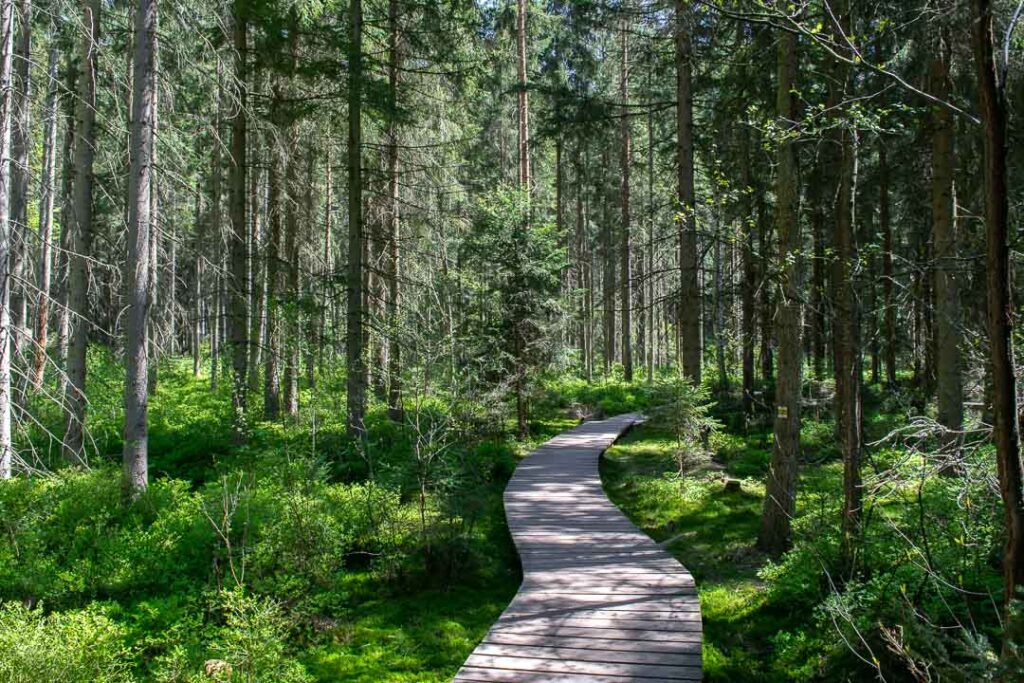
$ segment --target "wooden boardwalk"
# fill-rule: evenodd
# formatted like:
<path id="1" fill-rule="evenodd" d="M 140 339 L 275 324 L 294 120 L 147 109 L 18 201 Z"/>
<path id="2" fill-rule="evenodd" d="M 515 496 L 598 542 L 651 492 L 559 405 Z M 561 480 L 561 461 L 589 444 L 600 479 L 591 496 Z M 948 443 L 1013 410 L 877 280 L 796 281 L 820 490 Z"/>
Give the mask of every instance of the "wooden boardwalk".
<path id="1" fill-rule="evenodd" d="M 636 415 L 624 415 L 606 420 L 585 423 L 545 443 L 520 463 L 503 496 L 509 526 L 523 565 L 524 579 L 518 593 L 454 678 L 456 682 L 583 683 L 675 682 L 701 680 L 701 616 L 693 579 L 686 569 L 633 525 L 604 494 L 598 471 L 599 456 L 636 421 Z"/>

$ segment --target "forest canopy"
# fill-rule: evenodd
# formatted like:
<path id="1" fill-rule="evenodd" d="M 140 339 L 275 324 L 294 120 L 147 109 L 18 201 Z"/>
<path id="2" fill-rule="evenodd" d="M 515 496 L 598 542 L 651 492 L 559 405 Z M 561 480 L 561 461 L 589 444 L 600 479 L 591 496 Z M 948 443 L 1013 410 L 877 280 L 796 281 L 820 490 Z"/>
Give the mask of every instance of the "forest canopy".
<path id="1" fill-rule="evenodd" d="M 604 488 L 629 517 L 694 571 L 704 613 L 703 674 L 710 680 L 1014 680 L 1024 672 L 1024 472 L 1020 441 L 1020 229 L 1024 212 L 1024 3 L 1017 0 L 443 0 L 0 0 L 0 538 L 0 680 L 448 681 L 513 593 L 521 572 L 506 529 L 501 493 L 521 456 L 576 422 L 641 411 L 649 418 L 604 459 Z"/>

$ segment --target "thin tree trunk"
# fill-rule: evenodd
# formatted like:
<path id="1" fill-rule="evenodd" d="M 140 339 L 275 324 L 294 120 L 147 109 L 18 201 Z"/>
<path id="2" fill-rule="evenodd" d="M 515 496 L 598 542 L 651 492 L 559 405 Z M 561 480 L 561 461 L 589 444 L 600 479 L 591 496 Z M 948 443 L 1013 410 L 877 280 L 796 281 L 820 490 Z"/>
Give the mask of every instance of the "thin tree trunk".
<path id="1" fill-rule="evenodd" d="M 347 427 L 350 435 L 362 437 L 365 433 L 364 420 L 366 405 L 366 370 L 363 331 L 363 242 L 361 150 L 362 69 L 362 0 L 349 0 L 349 26 L 350 30 L 348 92 L 348 214 L 349 222 L 348 241 L 346 341 L 347 381 Z"/>
<path id="2" fill-rule="evenodd" d="M 993 429 L 1000 489 L 1004 510 L 1005 540 L 1002 567 L 1007 632 L 1012 632 L 1020 618 L 1012 608 L 1013 602 L 1024 599 L 1024 471 L 1021 460 L 1013 347 L 1013 305 L 1011 291 L 1007 165 L 1007 131 L 1006 70 L 999 67 L 994 54 L 993 11 L 991 0 L 972 0 L 974 54 L 979 83 L 979 99 L 984 132 L 985 202 L 988 324 L 994 423 Z M 1004 658 L 1013 655 L 1012 643 L 1008 638 L 1004 646 Z"/>
<path id="3" fill-rule="evenodd" d="M 778 556 L 792 545 L 791 520 L 795 512 L 797 466 L 799 453 L 801 378 L 803 361 L 802 328 L 802 267 L 800 262 L 801 240 L 798 206 L 798 175 L 796 142 L 787 138 L 778 144 L 776 190 L 777 204 L 775 216 L 778 234 L 781 280 L 777 309 L 778 318 L 776 328 L 779 341 L 779 363 L 774 426 L 774 443 L 771 468 L 767 479 L 761 531 L 758 545 L 767 552 Z M 778 59 L 777 109 L 780 130 L 791 131 L 799 122 L 798 100 L 794 92 L 797 73 L 796 35 L 783 31 L 779 35 Z"/>
<path id="4" fill-rule="evenodd" d="M 152 274 L 150 243 L 154 240 L 152 219 L 153 169 L 156 130 L 155 129 L 157 0 L 139 0 L 135 13 L 132 118 L 130 149 L 131 155 L 128 190 L 128 252 L 127 271 L 126 380 L 124 396 L 125 414 L 122 488 L 126 499 L 133 502 L 148 487 L 148 359 L 146 333 L 151 299 L 149 291 Z"/>
<path id="5" fill-rule="evenodd" d="M 294 122 L 289 125 L 288 134 L 288 141 L 289 158 L 287 162 L 285 180 L 285 232 L 284 261 L 286 277 L 286 292 L 285 297 L 289 304 L 285 318 L 285 330 L 283 346 L 286 350 L 283 383 L 283 409 L 286 416 L 291 419 L 296 419 L 298 415 L 298 394 L 300 335 L 298 304 L 300 293 L 300 287 L 298 265 L 298 215 L 301 205 L 300 198 L 299 169 L 301 154 L 299 149 L 298 126 Z"/>
<path id="6" fill-rule="evenodd" d="M 526 0 L 517 0 L 516 27 L 517 51 L 517 72 L 518 82 L 517 93 L 519 177 L 519 186 L 529 194 L 531 189 L 529 150 L 529 112 L 527 70 L 526 37 L 526 19 L 527 9 Z"/>
<path id="7" fill-rule="evenodd" d="M 68 304 L 72 318 L 72 325 L 67 364 L 68 383 L 66 401 L 68 412 L 63 447 L 64 457 L 73 464 L 84 464 L 85 423 L 87 403 L 85 393 L 87 372 L 86 357 L 89 326 L 88 287 L 88 259 L 91 253 L 92 229 L 93 170 L 95 143 L 96 59 L 99 37 L 100 0 L 87 0 L 83 7 L 83 33 L 80 45 L 75 155 L 74 210 L 68 281 Z"/>
<path id="8" fill-rule="evenodd" d="M 961 312 L 957 272 L 959 267 L 954 196 L 954 133 L 952 113 L 944 107 L 933 107 L 931 116 L 932 132 L 932 167 L 931 186 L 935 300 L 936 368 L 938 421 L 948 431 L 941 440 L 949 452 L 950 463 L 942 469 L 948 473 L 958 472 L 963 423 L 963 385 L 961 375 Z M 931 93 L 946 101 L 950 93 L 949 68 L 951 53 L 948 28 L 942 27 L 939 32 L 938 44 L 931 57 Z"/>
<path id="9" fill-rule="evenodd" d="M 813 244 L 813 254 L 812 277 L 810 297 L 810 324 L 811 340 L 810 347 L 814 377 L 819 380 L 824 379 L 826 368 L 826 254 L 825 231 L 828 172 L 835 157 L 830 147 L 819 151 L 819 157 L 825 157 L 816 159 L 808 190 L 813 198 L 810 219 Z"/>
<path id="10" fill-rule="evenodd" d="M 692 48 L 690 10 L 685 0 L 676 0 L 675 37 L 677 80 L 677 146 L 678 199 L 681 216 L 679 224 L 679 262 L 681 278 L 679 319 L 682 347 L 682 373 L 696 385 L 700 385 L 703 347 L 702 334 L 702 304 L 699 280 L 699 261 L 694 182 L 694 144 L 693 137 Z"/>
<path id="11" fill-rule="evenodd" d="M 388 205 L 387 210 L 387 256 L 386 279 L 387 283 L 388 377 L 388 412 L 392 420 L 401 421 L 403 417 L 402 396 L 400 326 L 400 230 L 398 165 L 399 161 L 398 134 L 398 107 L 397 94 L 401 56 L 399 52 L 399 17 L 398 0 L 389 0 L 388 7 L 389 60 L 388 69 L 389 96 L 387 142 Z"/>
<path id="12" fill-rule="evenodd" d="M 214 134 L 210 175 L 211 208 L 210 237 L 212 244 L 214 271 L 211 306 L 212 312 L 212 319 L 209 324 L 211 340 L 211 361 L 210 386 L 212 391 L 217 391 L 221 348 L 221 319 L 223 295 L 222 291 L 223 273 L 223 240 L 221 196 L 222 192 L 221 123 L 221 110 L 223 99 L 221 87 L 221 68 L 218 62 L 217 73 L 218 78 L 216 110 L 214 124 Z"/>
<path id="13" fill-rule="evenodd" d="M 59 291 L 58 289 L 57 334 L 57 360 L 60 371 L 60 396 L 66 395 L 67 385 L 67 366 L 70 332 L 69 287 L 70 254 L 74 220 L 73 199 L 73 183 L 75 172 L 76 105 L 73 97 L 66 97 L 63 102 L 65 109 L 65 129 L 63 146 L 61 192 L 61 231 L 57 258 Z M 68 72 L 66 91 L 70 93 L 76 92 L 77 69 L 71 68 Z"/>
<path id="14" fill-rule="evenodd" d="M 259 372 L 262 362 L 263 341 L 266 321 L 266 272 L 264 259 L 260 258 L 261 242 L 261 205 L 259 188 L 260 180 L 259 163 L 253 163 L 253 169 L 249 177 L 249 196 L 250 214 L 249 218 L 250 272 L 252 309 L 249 322 L 248 383 L 250 391 L 258 391 L 259 383 Z"/>
<path id="15" fill-rule="evenodd" d="M 326 343 L 326 333 L 328 312 L 334 309 L 335 292 L 332 284 L 334 280 L 334 273 L 333 220 L 333 161 L 331 144 L 327 144 L 325 152 L 326 156 L 325 163 L 324 232 L 323 270 L 321 274 L 321 283 L 325 290 L 327 301 L 322 302 L 318 315 L 318 363 L 323 368 Z M 332 324 L 332 333 L 336 332 Z"/>
<path id="16" fill-rule="evenodd" d="M 55 44 L 49 51 L 47 75 L 47 95 L 43 118 L 43 153 L 40 189 L 39 224 L 40 255 L 37 275 L 38 301 L 34 339 L 35 355 L 31 383 L 34 392 L 42 388 L 47 358 L 52 260 L 52 250 L 56 164 L 56 144 L 58 109 L 58 51 Z"/>
<path id="17" fill-rule="evenodd" d="M 202 315 L 203 307 L 202 303 L 203 291 L 202 281 L 204 272 L 203 263 L 207 234 L 206 218 L 203 213 L 201 181 L 197 181 L 195 203 L 195 233 L 193 267 L 193 288 L 191 338 L 191 348 L 193 364 L 192 373 L 194 378 L 198 378 L 201 373 Z"/>
<path id="18" fill-rule="evenodd" d="M 234 80 L 237 90 L 237 100 L 232 118 L 231 156 L 229 190 L 231 227 L 228 238 L 230 269 L 228 285 L 227 335 L 232 359 L 232 421 L 235 443 L 246 441 L 246 413 L 248 318 L 248 300 L 246 283 L 248 255 L 246 245 L 246 196 L 247 66 L 247 20 L 245 5 L 241 0 L 233 0 L 233 14 Z"/>
<path id="19" fill-rule="evenodd" d="M 13 454 L 12 441 L 11 345 L 10 284 L 11 279 L 10 264 L 13 238 L 8 199 L 11 185 L 10 148 L 12 117 L 12 63 L 14 23 L 13 0 L 1 0 L 0 5 L 0 479 L 10 479 L 12 475 Z"/>
<path id="20" fill-rule="evenodd" d="M 755 316 L 756 280 L 755 247 L 754 243 L 756 228 L 753 203 L 753 178 L 750 153 L 750 131 L 745 126 L 740 133 L 743 184 L 742 193 L 743 203 L 741 233 L 743 241 L 742 252 L 742 268 L 743 274 L 741 304 L 742 405 L 745 422 L 749 420 L 753 413 L 753 403 L 755 360 Z"/>
<path id="21" fill-rule="evenodd" d="M 835 310 L 833 334 L 834 340 L 834 372 L 836 387 L 836 419 L 844 466 L 843 488 L 844 492 L 840 545 L 840 569 L 842 578 L 852 577 L 856 569 L 861 531 L 862 505 L 861 463 L 862 457 L 861 366 L 859 315 L 854 268 L 858 256 L 854 232 L 855 221 L 854 212 L 857 177 L 857 133 L 852 123 L 839 120 L 836 135 L 840 155 L 838 170 L 839 174 L 834 213 L 834 251 L 832 291 Z M 837 105 L 849 95 L 850 71 L 846 64 L 840 62 L 835 68 L 836 77 L 830 96 L 830 105 Z M 832 31 L 841 39 L 850 32 L 850 13 L 848 0 L 841 0 Z"/>
<path id="22" fill-rule="evenodd" d="M 147 382 L 149 394 L 154 393 L 157 386 L 159 349 L 159 321 L 148 315 L 148 311 L 156 310 L 160 288 L 159 277 L 159 248 L 160 234 L 159 211 L 159 188 L 157 175 L 151 170 L 149 179 L 148 200 L 150 205 L 149 212 L 148 262 L 149 274 L 148 288 L 149 306 L 147 310 L 148 321 L 145 329 L 148 339 L 148 361 L 149 365 Z M 157 164 L 158 146 L 156 142 L 158 131 L 158 90 L 154 87 L 150 104 L 151 108 L 150 114 L 154 141 L 151 153 L 152 157 L 150 163 L 151 168 L 155 168 Z M 157 37 L 154 33 L 152 46 L 154 57 L 157 53 Z M 168 284 L 168 289 L 173 289 L 173 281 Z"/>
<path id="23" fill-rule="evenodd" d="M 622 233 L 620 237 L 621 255 L 621 276 L 622 328 L 621 333 L 622 359 L 625 381 L 629 382 L 633 380 L 632 325 L 632 263 L 631 240 L 630 174 L 632 157 L 630 124 L 628 113 L 629 79 L 628 26 L 624 20 L 621 35 L 620 100 L 625 109 L 620 121 L 621 149 L 621 191 L 620 196 Z"/>
<path id="24" fill-rule="evenodd" d="M 771 383 L 774 379 L 773 338 L 773 310 L 767 258 L 770 252 L 771 240 L 771 228 L 768 218 L 763 194 L 756 199 L 759 246 L 759 250 L 762 255 L 762 262 L 758 272 L 760 299 L 760 347 L 759 351 L 761 378 L 766 383 Z"/>
<path id="25" fill-rule="evenodd" d="M 26 270 L 28 243 L 28 214 L 30 174 L 29 155 L 34 143 L 31 126 L 32 94 L 31 89 L 32 5 L 31 0 L 17 0 L 18 33 L 15 46 L 11 141 L 11 151 L 10 220 L 12 224 L 12 241 L 10 257 L 10 305 L 12 336 L 12 363 L 21 363 L 24 353 L 24 342 L 28 338 Z M 23 401 L 24 392 L 19 392 L 18 403 Z"/>
<path id="26" fill-rule="evenodd" d="M 279 132 L 275 129 L 270 132 L 272 143 L 270 147 L 270 167 L 268 175 L 268 235 L 265 251 L 265 269 L 267 285 L 267 305 L 265 333 L 262 343 L 266 350 L 264 365 L 264 419 L 275 420 L 280 416 L 281 391 L 280 370 L 280 307 L 281 293 L 279 271 L 282 225 L 282 168 L 285 151 L 279 137 Z M 275 97 L 270 109 L 274 113 L 279 105 Z"/>

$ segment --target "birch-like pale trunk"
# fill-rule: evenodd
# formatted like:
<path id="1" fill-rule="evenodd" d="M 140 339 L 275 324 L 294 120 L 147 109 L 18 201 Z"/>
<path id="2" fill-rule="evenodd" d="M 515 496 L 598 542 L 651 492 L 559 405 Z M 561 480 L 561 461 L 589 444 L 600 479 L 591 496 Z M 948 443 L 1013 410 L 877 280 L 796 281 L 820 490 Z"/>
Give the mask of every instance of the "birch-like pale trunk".
<path id="1" fill-rule="evenodd" d="M 12 0 L 1 0 L 0 5 L 0 479 L 9 479 L 12 475 L 13 452 L 12 447 L 11 341 L 10 292 L 10 259 L 12 247 L 12 235 L 9 196 L 11 179 L 10 174 L 10 138 L 12 111 L 12 95 L 11 90 L 14 17 Z"/>

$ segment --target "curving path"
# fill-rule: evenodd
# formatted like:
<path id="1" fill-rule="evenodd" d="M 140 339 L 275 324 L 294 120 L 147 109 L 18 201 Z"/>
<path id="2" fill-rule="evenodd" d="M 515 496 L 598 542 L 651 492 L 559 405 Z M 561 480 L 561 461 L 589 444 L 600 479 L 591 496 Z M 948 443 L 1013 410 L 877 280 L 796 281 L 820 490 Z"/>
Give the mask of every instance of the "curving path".
<path id="1" fill-rule="evenodd" d="M 455 682 L 582 683 L 676 682 L 701 679 L 701 619 L 694 581 L 688 571 L 635 526 L 605 497 L 598 470 L 600 455 L 639 418 L 631 413 L 606 420 L 585 423 L 548 441 L 520 463 L 503 496 L 510 530 L 522 561 L 524 578 L 518 593 L 456 675 Z"/>

